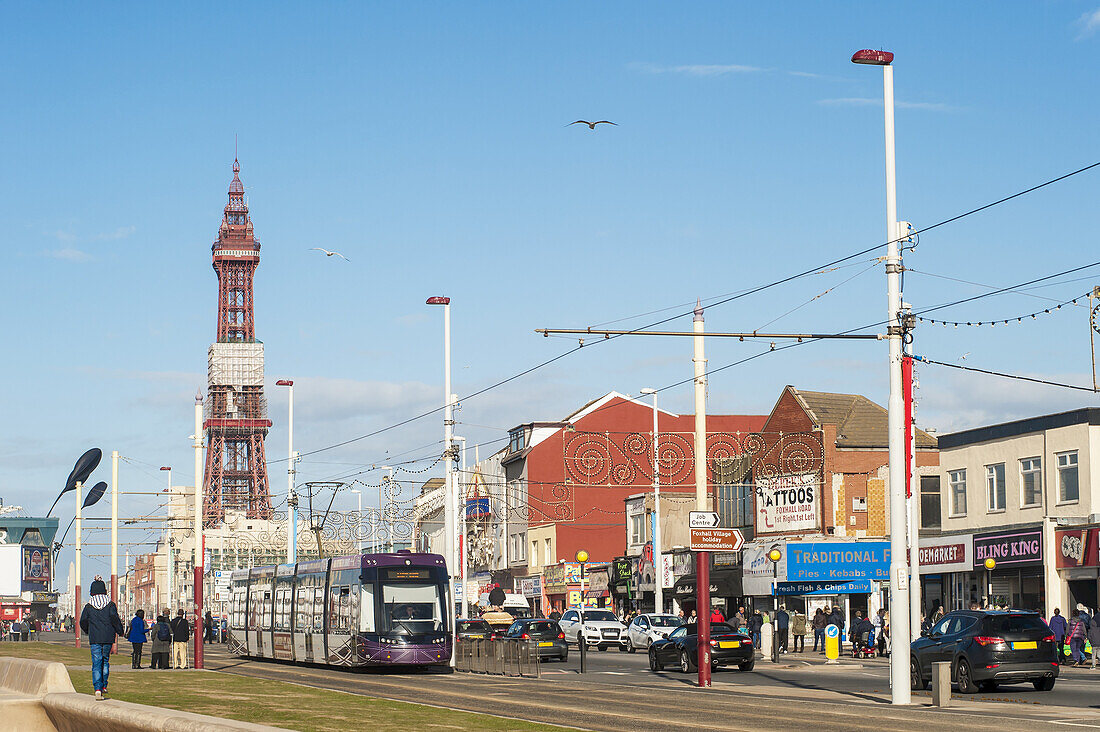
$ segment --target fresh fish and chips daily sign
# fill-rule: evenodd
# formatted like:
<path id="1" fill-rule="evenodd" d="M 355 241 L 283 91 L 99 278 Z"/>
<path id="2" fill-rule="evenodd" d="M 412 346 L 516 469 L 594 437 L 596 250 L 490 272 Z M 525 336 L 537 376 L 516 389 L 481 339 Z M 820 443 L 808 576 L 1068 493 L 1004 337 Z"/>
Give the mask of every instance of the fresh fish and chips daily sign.
<path id="1" fill-rule="evenodd" d="M 744 543 L 744 538 L 739 529 L 719 527 L 720 520 L 717 512 L 694 511 L 689 513 L 690 547 L 691 551 L 724 552 L 735 552 L 740 551 Z"/>

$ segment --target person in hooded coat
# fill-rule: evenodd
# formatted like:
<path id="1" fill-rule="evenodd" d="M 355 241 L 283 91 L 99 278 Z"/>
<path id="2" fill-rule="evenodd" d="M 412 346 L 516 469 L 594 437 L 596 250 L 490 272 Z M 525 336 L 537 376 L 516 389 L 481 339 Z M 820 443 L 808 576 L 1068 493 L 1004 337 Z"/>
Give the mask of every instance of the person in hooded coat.
<path id="1" fill-rule="evenodd" d="M 87 634 L 91 652 L 93 689 L 97 700 L 102 700 L 107 694 L 110 652 L 116 636 L 126 636 L 126 631 L 120 618 L 115 603 L 109 599 L 104 581 L 97 575 L 91 584 L 89 601 L 82 610 L 79 622 L 81 629 Z"/>

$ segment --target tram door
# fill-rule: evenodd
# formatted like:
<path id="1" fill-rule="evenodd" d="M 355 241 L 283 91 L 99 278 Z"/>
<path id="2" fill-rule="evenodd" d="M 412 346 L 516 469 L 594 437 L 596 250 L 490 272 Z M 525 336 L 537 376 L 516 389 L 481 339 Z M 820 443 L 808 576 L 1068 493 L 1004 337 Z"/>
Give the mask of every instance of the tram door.
<path id="1" fill-rule="evenodd" d="M 299 580 L 295 595 L 294 642 L 294 659 L 299 661 L 323 663 L 325 659 L 324 648 L 324 603 L 323 575 L 302 575 Z"/>
<path id="2" fill-rule="evenodd" d="M 357 634 L 352 631 L 358 627 L 358 615 L 353 619 L 352 615 L 353 605 L 357 610 L 358 602 L 352 603 L 353 596 L 358 599 L 358 586 L 349 584 L 334 584 L 329 591 L 327 606 L 328 633 L 327 642 L 329 664 L 338 665 L 351 665 L 356 658 L 354 640 Z"/>
<path id="3" fill-rule="evenodd" d="M 252 586 L 250 592 L 247 615 L 247 628 L 245 632 L 248 656 L 264 656 L 264 646 L 263 639 L 266 629 L 269 628 L 271 599 L 269 586 L 265 587 L 258 587 Z"/>

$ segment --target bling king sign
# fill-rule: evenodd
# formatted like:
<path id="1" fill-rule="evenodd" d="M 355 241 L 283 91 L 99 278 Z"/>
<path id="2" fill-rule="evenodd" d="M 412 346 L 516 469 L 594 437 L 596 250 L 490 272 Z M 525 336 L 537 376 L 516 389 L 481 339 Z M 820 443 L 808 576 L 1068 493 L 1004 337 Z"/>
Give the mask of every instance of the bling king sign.
<path id="1" fill-rule="evenodd" d="M 997 567 L 1043 564 L 1042 547 L 1042 532 L 1040 528 L 1002 532 L 974 537 L 974 568 L 984 568 L 984 563 L 987 558 L 995 559 Z"/>

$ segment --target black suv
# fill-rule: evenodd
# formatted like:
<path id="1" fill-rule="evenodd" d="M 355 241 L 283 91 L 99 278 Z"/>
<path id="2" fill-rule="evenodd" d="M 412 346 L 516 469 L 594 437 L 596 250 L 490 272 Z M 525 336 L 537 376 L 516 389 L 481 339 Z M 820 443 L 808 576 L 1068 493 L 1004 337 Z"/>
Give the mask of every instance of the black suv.
<path id="1" fill-rule="evenodd" d="M 1059 668 L 1053 633 L 1039 614 L 1033 612 L 1011 610 L 1007 611 L 954 611 L 945 616 L 911 645 L 911 687 L 915 690 L 924 689 L 932 675 L 934 662 L 951 662 L 951 677 L 956 683 L 961 694 L 995 690 L 1000 683 L 1021 683 L 1030 680 L 1038 691 L 1048 691 L 1053 689 Z"/>

